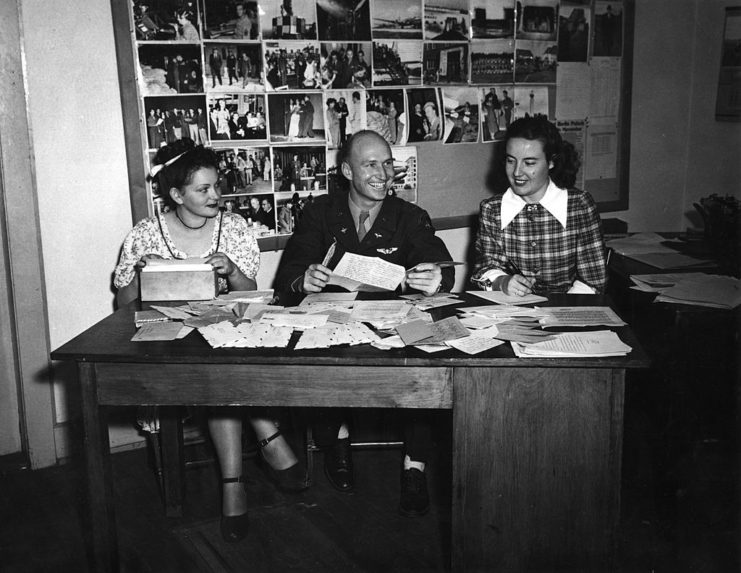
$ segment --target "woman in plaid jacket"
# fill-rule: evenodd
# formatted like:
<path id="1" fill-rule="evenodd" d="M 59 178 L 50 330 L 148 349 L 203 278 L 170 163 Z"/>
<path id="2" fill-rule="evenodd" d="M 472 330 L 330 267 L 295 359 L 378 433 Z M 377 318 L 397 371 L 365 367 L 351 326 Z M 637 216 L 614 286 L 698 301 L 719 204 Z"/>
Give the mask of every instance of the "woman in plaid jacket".
<path id="1" fill-rule="evenodd" d="M 472 280 L 488 290 L 499 290 L 511 295 L 558 293 L 601 293 L 606 284 L 606 258 L 600 218 L 594 201 L 589 193 L 573 188 L 580 163 L 574 146 L 563 140 L 557 128 L 545 118 L 539 116 L 522 118 L 509 125 L 506 136 L 505 169 L 510 186 L 504 194 L 481 202 L 479 227 L 475 245 L 476 258 Z"/>

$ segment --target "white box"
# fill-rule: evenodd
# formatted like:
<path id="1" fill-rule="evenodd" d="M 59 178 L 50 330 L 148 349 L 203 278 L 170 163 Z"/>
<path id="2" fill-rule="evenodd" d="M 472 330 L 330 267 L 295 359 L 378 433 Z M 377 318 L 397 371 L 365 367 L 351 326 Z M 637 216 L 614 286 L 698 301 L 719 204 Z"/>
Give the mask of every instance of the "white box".
<path id="1" fill-rule="evenodd" d="M 140 271 L 140 300 L 145 301 L 173 301 L 209 300 L 214 298 L 218 292 L 218 284 L 215 270 L 210 264 L 203 262 L 205 259 L 165 260 L 156 259 L 147 261 L 146 266 Z"/>

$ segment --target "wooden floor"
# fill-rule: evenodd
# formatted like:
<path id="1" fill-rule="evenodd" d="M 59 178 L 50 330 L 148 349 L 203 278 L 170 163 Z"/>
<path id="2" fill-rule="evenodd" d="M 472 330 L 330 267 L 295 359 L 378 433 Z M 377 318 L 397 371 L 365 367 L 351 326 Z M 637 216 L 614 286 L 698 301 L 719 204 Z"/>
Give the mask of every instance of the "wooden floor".
<path id="1" fill-rule="evenodd" d="M 433 502 L 431 512 L 423 518 L 410 519 L 397 516 L 400 453 L 395 449 L 356 451 L 357 493 L 349 496 L 330 489 L 321 471 L 322 453 L 315 454 L 314 484 L 306 493 L 284 495 L 273 489 L 254 458 L 246 459 L 252 531 L 245 542 L 231 546 L 221 542 L 218 529 L 219 498 L 215 466 L 209 465 L 186 471 L 187 496 L 183 518 L 164 517 L 157 484 L 145 448 L 112 455 L 122 570 L 128 572 L 202 572 L 221 571 L 294 572 L 440 572 L 449 570 L 450 490 L 449 444 L 438 443 L 439 458 L 430 464 L 429 477 Z M 700 441 L 670 455 L 640 415 L 626 417 L 625 453 L 619 557 L 619 572 L 738 572 L 738 467 L 726 443 Z M 3 470 L 0 478 L 0 572 L 89 572 L 85 549 L 85 523 L 83 501 L 84 470 L 78 461 L 58 467 L 35 471 Z"/>

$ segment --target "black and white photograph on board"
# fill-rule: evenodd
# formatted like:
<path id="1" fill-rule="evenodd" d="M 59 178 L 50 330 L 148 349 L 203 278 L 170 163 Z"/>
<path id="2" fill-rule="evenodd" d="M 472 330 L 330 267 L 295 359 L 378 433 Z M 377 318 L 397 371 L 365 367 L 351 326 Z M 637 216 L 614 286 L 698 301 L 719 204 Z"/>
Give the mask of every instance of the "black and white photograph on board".
<path id="1" fill-rule="evenodd" d="M 549 41 L 555 41 L 557 36 L 558 0 L 519 0 L 518 5 L 517 17 L 516 38 L 521 39 Z"/>
<path id="2" fill-rule="evenodd" d="M 321 41 L 371 41 L 370 24 L 370 2 L 366 0 L 316 0 L 318 36 Z"/>
<path id="3" fill-rule="evenodd" d="M 444 126 L 443 143 L 448 144 L 477 143 L 479 139 L 479 119 L 480 115 L 477 88 L 466 86 L 451 86 L 442 88 L 443 107 L 445 119 Z"/>
<path id="4" fill-rule="evenodd" d="M 401 40 L 381 40 L 373 42 L 373 83 L 374 87 L 386 86 L 422 85 L 423 42 L 414 40 L 407 41 Z"/>
<path id="5" fill-rule="evenodd" d="M 208 106 L 209 128 L 210 137 L 214 144 L 221 141 L 257 140 L 267 140 L 267 129 L 265 111 L 265 102 L 263 94 L 220 94 L 208 96 Z"/>
<path id="6" fill-rule="evenodd" d="M 203 93 L 203 85 L 201 51 L 199 45 L 185 44 L 167 44 L 141 43 L 138 47 L 140 93 L 144 96 L 153 95 L 163 95 L 181 93 Z"/>
<path id="7" fill-rule="evenodd" d="M 325 124 L 327 128 L 327 145 L 331 148 L 341 148 L 349 136 L 365 128 L 366 124 L 366 108 L 365 104 L 366 94 L 365 90 L 348 89 L 346 90 L 328 90 L 324 92 L 325 104 Z M 330 116 L 333 123 L 336 118 L 336 124 L 330 123 Z M 330 99 L 335 101 L 330 107 Z M 334 108 L 334 112 L 329 111 Z"/>
<path id="8" fill-rule="evenodd" d="M 286 192 L 276 193 L 274 197 L 275 201 L 277 221 L 277 228 L 276 232 L 279 234 L 291 234 L 301 218 L 305 208 L 313 203 L 316 197 L 326 194 L 326 190 L 315 190 L 302 190 L 291 192 Z"/>
<path id="9" fill-rule="evenodd" d="M 390 195 L 394 195 L 403 199 L 408 202 L 417 203 L 418 185 L 418 167 L 417 150 L 416 146 L 397 146 L 392 149 L 394 163 L 394 167 L 399 171 L 403 170 L 404 175 L 396 178 L 389 192 Z"/>
<path id="10" fill-rule="evenodd" d="M 218 157 L 219 184 L 221 193 L 223 197 L 229 197 L 239 193 L 244 193 L 246 186 L 244 168 L 245 159 L 243 155 L 239 155 L 237 149 L 230 147 L 225 147 L 221 148 L 213 148 Z"/>
<path id="11" fill-rule="evenodd" d="M 276 222 L 275 200 L 274 194 L 264 194 L 222 196 L 221 203 L 225 211 L 230 211 L 244 218 L 252 233 L 258 236 L 267 236 L 275 234 Z"/>
<path id="12" fill-rule="evenodd" d="M 406 115 L 407 143 L 441 140 L 443 133 L 443 118 L 440 112 L 441 106 L 439 90 L 431 88 L 406 89 Z"/>
<path id="13" fill-rule="evenodd" d="M 512 110 L 514 106 L 514 102 L 509 94 L 513 93 L 513 86 L 503 86 L 491 86 L 478 89 L 480 106 L 481 128 L 481 140 L 485 142 L 501 140 L 505 138 L 506 128 L 512 120 Z M 509 108 L 508 118 L 505 117 L 505 96 L 510 100 L 506 104 Z"/>
<path id="14" fill-rule="evenodd" d="M 321 89 L 321 83 L 319 46 L 317 42 L 297 41 L 283 40 L 285 41 L 270 41 L 264 42 L 264 52 L 266 75 L 266 90 L 271 91 L 306 89 Z"/>
<path id="15" fill-rule="evenodd" d="M 558 49 L 557 42 L 530 40 L 517 40 L 515 48 L 514 82 L 519 83 L 556 83 L 557 58 Z"/>
<path id="16" fill-rule="evenodd" d="M 515 11 L 515 0 L 471 0 L 471 37 L 475 39 L 488 38 L 514 38 Z"/>
<path id="17" fill-rule="evenodd" d="M 477 84 L 506 83 L 514 81 L 514 39 L 496 39 L 494 40 L 479 40 L 471 42 L 470 46 L 471 52 L 471 84 Z"/>
<path id="18" fill-rule="evenodd" d="M 174 5 L 171 9 L 162 11 L 161 8 L 165 3 L 155 2 L 156 9 L 152 10 L 152 2 L 148 0 L 137 1 L 132 2 L 132 14 L 136 40 L 139 41 L 167 41 L 174 40 L 175 36 L 175 31 L 172 25 L 176 23 L 174 16 Z"/>
<path id="19" fill-rule="evenodd" d="M 327 191 L 330 196 L 346 188 L 345 181 L 337 163 L 340 156 L 340 150 L 336 149 L 327 149 L 326 154 L 326 167 Z"/>
<path id="20" fill-rule="evenodd" d="M 436 0 L 433 2 L 425 3 L 423 15 L 424 23 L 424 40 L 450 41 L 468 41 L 470 37 L 470 18 L 468 0 Z"/>
<path id="21" fill-rule="evenodd" d="M 468 82 L 469 72 L 469 43 L 465 42 L 457 43 L 425 42 L 423 50 L 423 66 L 424 70 L 423 83 L 427 85 L 464 84 Z"/>
<path id="22" fill-rule="evenodd" d="M 348 43 L 328 42 L 322 42 L 320 48 L 322 85 L 323 89 L 363 89 L 371 86 L 371 54 L 372 46 L 371 42 Z"/>
<path id="23" fill-rule="evenodd" d="M 422 0 L 410 0 L 403 2 L 396 0 L 374 0 L 371 6 L 372 18 L 372 35 L 374 39 L 422 39 Z"/>
<path id="24" fill-rule="evenodd" d="M 258 3 L 254 1 L 233 1 L 225 2 L 221 0 L 204 0 L 204 39 L 253 40 L 260 40 L 258 9 Z"/>
<path id="25" fill-rule="evenodd" d="M 541 116 L 548 118 L 550 114 L 550 95 L 548 86 L 525 86 L 515 85 L 514 90 L 514 108 L 513 121 L 522 117 L 532 117 Z"/>
<path id="26" fill-rule="evenodd" d="M 270 152 L 268 147 L 235 147 L 218 145 L 213 148 L 224 162 L 220 167 L 220 175 L 222 182 L 222 195 L 242 194 L 267 193 L 272 192 Z"/>
<path id="27" fill-rule="evenodd" d="M 195 43 L 200 42 L 201 17 L 195 0 L 134 0 L 132 4 L 134 30 L 136 39 L 140 41 L 173 41 Z"/>
<path id="28" fill-rule="evenodd" d="M 558 62 L 586 62 L 588 57 L 590 30 L 591 12 L 589 4 L 569 2 L 561 2 L 559 17 L 558 46 Z"/>
<path id="29" fill-rule="evenodd" d="M 326 148 L 322 146 L 292 146 L 288 147 L 272 147 L 273 156 L 274 174 L 273 183 L 275 192 L 316 191 L 322 191 L 326 190 L 327 179 L 326 175 Z"/>
<path id="30" fill-rule="evenodd" d="M 595 21 L 594 37 L 593 56 L 600 57 L 618 57 L 622 55 L 622 35 L 623 19 L 622 2 L 604 1 L 596 1 L 594 9 L 594 23 Z"/>
<path id="31" fill-rule="evenodd" d="M 263 62 L 261 42 L 204 42 L 203 49 L 206 60 L 204 65 L 206 90 L 210 92 L 230 92 L 242 90 L 247 91 L 264 91 L 264 86 L 262 82 Z"/>
<path id="32" fill-rule="evenodd" d="M 318 92 L 281 92 L 268 94 L 269 119 L 270 127 L 270 142 L 278 144 L 285 143 L 299 143 L 325 142 L 325 130 L 322 94 Z"/>
<path id="33" fill-rule="evenodd" d="M 397 145 L 403 138 L 403 126 L 400 122 L 399 117 L 404 110 L 405 101 L 403 89 L 373 89 L 366 91 L 366 129 L 374 131 L 383 137 L 389 145 Z"/>
<path id="34" fill-rule="evenodd" d="M 291 234 L 297 221 L 297 212 L 299 208 L 299 197 L 297 193 L 295 199 L 292 193 L 281 193 L 275 195 L 276 212 L 277 220 L 277 226 L 276 230 L 278 234 Z"/>
<path id="35" fill-rule="evenodd" d="M 260 16 L 261 30 L 263 39 L 292 39 L 299 40 L 306 39 L 313 40 L 317 39 L 316 12 L 316 5 L 315 0 L 265 0 L 260 3 Z"/>
<path id="36" fill-rule="evenodd" d="M 152 96 L 144 98 L 144 111 L 146 119 L 148 148 L 155 149 L 183 138 L 193 139 L 197 143 L 207 143 L 207 136 L 205 132 L 206 118 L 206 101 L 204 95 L 177 95 L 173 96 Z M 200 126 L 205 126 L 202 130 Z"/>

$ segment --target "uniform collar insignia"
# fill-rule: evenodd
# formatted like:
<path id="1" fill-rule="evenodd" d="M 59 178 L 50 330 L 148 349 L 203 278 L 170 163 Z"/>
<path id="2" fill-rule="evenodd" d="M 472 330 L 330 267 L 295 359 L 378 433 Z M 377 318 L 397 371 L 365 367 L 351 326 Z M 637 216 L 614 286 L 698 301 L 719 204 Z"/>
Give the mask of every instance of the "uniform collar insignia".
<path id="1" fill-rule="evenodd" d="M 395 247 L 391 247 L 393 248 L 381 248 L 377 249 L 377 252 L 384 254 L 391 254 L 397 251 L 399 249 Z"/>

